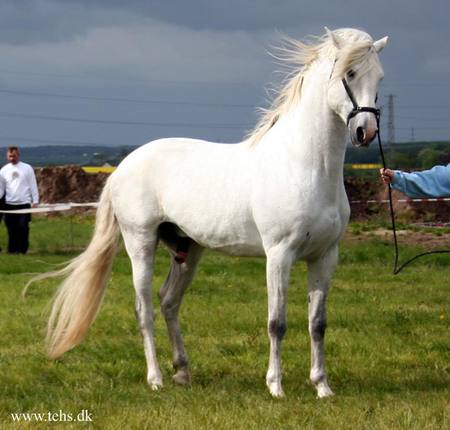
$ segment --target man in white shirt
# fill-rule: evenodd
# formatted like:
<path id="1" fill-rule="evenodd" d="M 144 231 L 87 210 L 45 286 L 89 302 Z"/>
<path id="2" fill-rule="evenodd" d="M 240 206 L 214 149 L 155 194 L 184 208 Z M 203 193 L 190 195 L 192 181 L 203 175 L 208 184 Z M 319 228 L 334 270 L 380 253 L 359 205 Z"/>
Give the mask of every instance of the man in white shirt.
<path id="1" fill-rule="evenodd" d="M 6 187 L 5 182 L 2 176 L 0 174 L 0 209 L 2 212 L 5 208 L 5 195 Z M 4 213 L 0 212 L 0 224 L 3 219 L 3 214 Z M 1 247 L 0 250 L 1 252 Z"/>
<path id="2" fill-rule="evenodd" d="M 7 159 L 9 163 L 4 166 L 0 171 L 0 176 L 4 179 L 0 181 L 0 187 L 3 186 L 5 191 L 5 210 L 13 210 L 24 209 L 36 206 L 39 201 L 39 197 L 36 179 L 33 168 L 29 165 L 20 161 L 20 150 L 16 147 L 9 147 L 7 151 Z M 5 214 L 5 222 L 8 232 L 8 252 L 25 254 L 28 250 L 29 224 L 31 218 L 30 214 Z"/>

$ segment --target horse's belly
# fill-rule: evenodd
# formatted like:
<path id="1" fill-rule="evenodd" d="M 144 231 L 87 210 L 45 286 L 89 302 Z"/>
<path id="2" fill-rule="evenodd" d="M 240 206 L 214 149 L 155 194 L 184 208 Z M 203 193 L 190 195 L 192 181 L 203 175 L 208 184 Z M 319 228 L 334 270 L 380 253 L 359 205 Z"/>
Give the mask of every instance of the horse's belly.
<path id="1" fill-rule="evenodd" d="M 265 256 L 265 253 L 261 243 L 256 243 L 258 242 L 252 243 L 247 242 L 243 243 L 238 243 L 222 246 L 215 248 L 211 248 L 229 255 L 237 256 L 250 257 L 260 257 Z"/>
<path id="2" fill-rule="evenodd" d="M 237 256 L 264 256 L 264 251 L 261 238 L 257 229 L 253 221 L 243 213 L 237 212 L 228 216 L 224 214 L 217 216 L 208 216 L 209 213 L 199 210 L 196 217 L 193 213 L 191 217 L 183 217 L 183 220 L 179 220 L 179 227 L 191 238 L 204 247 Z"/>

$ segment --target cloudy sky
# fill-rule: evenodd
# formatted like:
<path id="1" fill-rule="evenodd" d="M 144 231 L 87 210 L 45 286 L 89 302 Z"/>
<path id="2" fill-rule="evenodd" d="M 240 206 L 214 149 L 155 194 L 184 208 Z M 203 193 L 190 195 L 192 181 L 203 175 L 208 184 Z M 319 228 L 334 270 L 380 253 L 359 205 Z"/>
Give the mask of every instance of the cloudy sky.
<path id="1" fill-rule="evenodd" d="M 324 28 L 355 27 L 367 30 L 375 39 L 388 35 L 391 41 L 381 55 L 385 76 L 379 99 L 384 108 L 383 133 L 387 138 L 387 94 L 394 94 L 396 141 L 450 139 L 450 3 L 445 0 L 339 0 L 330 1 L 314 0 L 0 0 L 0 147 L 9 145 L 78 144 L 139 145 L 159 137 L 172 136 L 190 136 L 222 142 L 238 142 L 255 123 L 257 107 L 266 105 L 268 88 L 280 80 L 279 67 L 266 52 L 279 43 L 280 33 L 301 39 L 308 35 L 322 35 Z"/>

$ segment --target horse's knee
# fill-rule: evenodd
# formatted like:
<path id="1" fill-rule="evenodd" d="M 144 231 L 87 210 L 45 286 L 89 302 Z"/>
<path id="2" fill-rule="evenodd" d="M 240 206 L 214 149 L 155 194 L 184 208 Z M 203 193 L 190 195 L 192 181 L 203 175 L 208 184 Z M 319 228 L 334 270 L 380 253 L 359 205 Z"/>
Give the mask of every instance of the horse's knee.
<path id="1" fill-rule="evenodd" d="M 182 298 L 182 294 L 179 294 L 179 292 L 173 292 L 169 291 L 162 300 L 160 304 L 161 311 L 163 314 L 166 320 L 176 319 L 178 314 L 179 309 L 181 305 Z"/>
<path id="2" fill-rule="evenodd" d="M 162 301 L 160 306 L 161 310 L 161 311 L 166 318 L 169 318 L 174 315 L 178 306 L 177 305 L 174 301 L 169 299 L 166 296 Z"/>
<path id="3" fill-rule="evenodd" d="M 317 341 L 322 341 L 324 338 L 327 325 L 326 320 L 322 318 L 316 318 L 318 319 L 313 319 L 310 323 L 309 327 L 312 340 Z"/>
<path id="4" fill-rule="evenodd" d="M 278 319 L 274 319 L 269 321 L 268 328 L 269 335 L 273 336 L 279 340 L 282 340 L 286 332 L 287 328 L 286 322 Z"/>

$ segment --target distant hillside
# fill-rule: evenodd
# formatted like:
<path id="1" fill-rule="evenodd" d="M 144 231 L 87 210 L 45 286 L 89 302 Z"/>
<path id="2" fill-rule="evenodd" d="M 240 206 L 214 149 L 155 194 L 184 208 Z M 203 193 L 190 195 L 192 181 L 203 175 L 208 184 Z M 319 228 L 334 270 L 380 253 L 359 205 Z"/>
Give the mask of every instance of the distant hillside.
<path id="1" fill-rule="evenodd" d="M 116 165 L 129 153 L 136 148 L 123 146 L 119 147 L 105 146 L 39 146 L 37 147 L 25 147 L 21 148 L 22 160 L 30 164 L 35 167 L 54 166 L 58 166 L 71 164 L 82 165 L 101 165 L 108 163 L 112 165 Z M 0 146 L 0 166 L 5 158 L 6 148 Z"/>
<path id="2" fill-rule="evenodd" d="M 118 147 L 108 146 L 39 146 L 37 147 L 22 147 L 22 160 L 36 167 L 69 165 L 102 165 L 106 163 L 116 165 L 129 153 L 137 147 L 123 146 Z M 389 167 L 405 169 L 425 169 L 437 164 L 446 164 L 450 162 L 450 142 L 417 142 L 396 144 L 392 149 L 384 144 L 384 151 Z M 369 148 L 361 148 L 349 147 L 346 154 L 345 163 L 349 164 L 360 163 L 381 163 L 377 141 L 373 141 Z M 5 158 L 6 147 L 0 147 L 0 166 Z"/>

